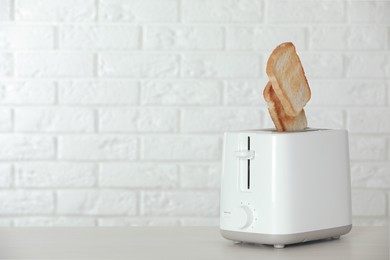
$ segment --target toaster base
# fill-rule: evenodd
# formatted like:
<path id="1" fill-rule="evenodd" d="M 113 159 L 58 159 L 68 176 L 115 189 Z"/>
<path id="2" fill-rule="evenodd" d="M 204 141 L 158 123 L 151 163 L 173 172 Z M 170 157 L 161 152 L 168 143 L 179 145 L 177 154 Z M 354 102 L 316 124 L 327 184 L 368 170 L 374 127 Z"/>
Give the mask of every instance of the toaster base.
<path id="1" fill-rule="evenodd" d="M 300 243 L 310 241 L 328 238 L 338 238 L 342 235 L 347 234 L 352 228 L 352 223 L 351 225 L 319 230 L 312 231 L 299 233 L 289 234 L 264 234 L 244 232 L 233 231 L 220 229 L 221 235 L 227 239 L 235 241 L 274 245 L 275 248 L 282 248 L 288 244 Z"/>

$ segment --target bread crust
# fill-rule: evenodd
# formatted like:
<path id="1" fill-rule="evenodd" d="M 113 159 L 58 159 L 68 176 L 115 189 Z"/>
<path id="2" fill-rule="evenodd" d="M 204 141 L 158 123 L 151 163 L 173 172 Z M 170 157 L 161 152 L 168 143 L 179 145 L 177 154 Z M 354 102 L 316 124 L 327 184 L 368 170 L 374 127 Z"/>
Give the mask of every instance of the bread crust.
<path id="1" fill-rule="evenodd" d="M 276 128 L 278 132 L 289 131 L 300 131 L 304 130 L 307 126 L 307 122 L 304 110 L 302 109 L 300 113 L 296 116 L 291 116 L 287 115 L 282 104 L 278 98 L 272 86 L 271 82 L 268 82 L 264 90 L 263 94 L 266 101 L 268 105 L 268 109 Z"/>
<path id="2" fill-rule="evenodd" d="M 287 42 L 281 44 L 274 49 L 267 63 L 266 72 L 272 85 L 273 89 L 283 106 L 285 113 L 290 116 L 298 116 L 311 97 L 311 91 L 300 60 L 296 52 L 295 47 L 291 42 Z"/>

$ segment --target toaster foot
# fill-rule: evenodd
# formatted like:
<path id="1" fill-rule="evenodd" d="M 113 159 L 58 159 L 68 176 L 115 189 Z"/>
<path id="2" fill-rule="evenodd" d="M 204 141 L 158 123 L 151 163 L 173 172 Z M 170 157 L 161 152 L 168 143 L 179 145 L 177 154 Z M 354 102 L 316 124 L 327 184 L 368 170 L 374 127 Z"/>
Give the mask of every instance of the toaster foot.
<path id="1" fill-rule="evenodd" d="M 278 249 L 282 249 L 286 246 L 283 244 L 274 244 L 274 248 Z"/>
<path id="2" fill-rule="evenodd" d="M 331 237 L 331 239 L 336 240 L 340 239 L 340 236 L 335 236 Z"/>

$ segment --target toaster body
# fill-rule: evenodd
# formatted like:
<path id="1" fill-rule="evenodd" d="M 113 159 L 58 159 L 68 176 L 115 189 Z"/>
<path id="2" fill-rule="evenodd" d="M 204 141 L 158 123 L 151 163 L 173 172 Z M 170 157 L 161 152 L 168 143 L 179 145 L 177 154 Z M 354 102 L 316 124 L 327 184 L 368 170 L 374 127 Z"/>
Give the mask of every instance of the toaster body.
<path id="1" fill-rule="evenodd" d="M 352 228 L 351 215 L 351 197 L 348 140 L 348 134 L 346 130 L 311 129 L 300 132 L 287 132 L 279 133 L 273 130 L 265 129 L 224 133 L 223 167 L 221 179 L 220 224 L 220 231 L 223 237 L 238 242 L 248 242 L 273 245 L 278 248 L 282 248 L 287 244 L 327 238 L 337 238 L 349 232 Z"/>

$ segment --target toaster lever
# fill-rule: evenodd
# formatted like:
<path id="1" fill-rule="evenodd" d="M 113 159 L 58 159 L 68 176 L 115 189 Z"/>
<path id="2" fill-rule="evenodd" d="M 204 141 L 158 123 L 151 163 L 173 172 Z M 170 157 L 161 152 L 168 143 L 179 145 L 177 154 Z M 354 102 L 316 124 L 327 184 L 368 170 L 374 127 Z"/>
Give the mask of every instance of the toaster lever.
<path id="1" fill-rule="evenodd" d="M 250 160 L 254 159 L 255 155 L 255 151 L 251 150 L 240 150 L 242 151 L 237 151 L 235 152 L 235 156 L 239 158 L 239 159 Z"/>

